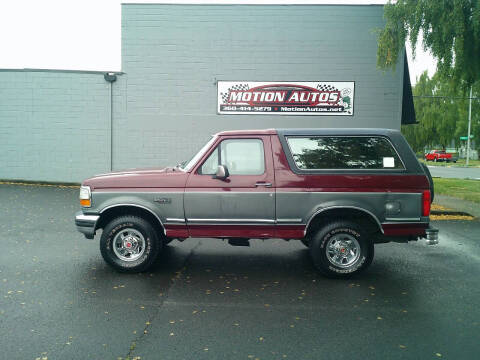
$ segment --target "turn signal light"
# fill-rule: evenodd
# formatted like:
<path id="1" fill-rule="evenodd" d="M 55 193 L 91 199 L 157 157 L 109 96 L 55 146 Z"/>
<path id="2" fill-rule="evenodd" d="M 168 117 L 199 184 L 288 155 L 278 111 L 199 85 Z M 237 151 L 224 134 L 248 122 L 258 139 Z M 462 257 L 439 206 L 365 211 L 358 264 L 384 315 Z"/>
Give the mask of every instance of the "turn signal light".
<path id="1" fill-rule="evenodd" d="M 84 207 L 90 207 L 91 205 L 91 200 L 89 199 L 80 199 L 80 205 Z"/>
<path id="2" fill-rule="evenodd" d="M 83 207 L 91 207 L 91 191 L 89 186 L 81 186 L 79 195 L 80 205 Z"/>
<path id="3" fill-rule="evenodd" d="M 422 216 L 428 216 L 430 215 L 431 199 L 431 195 L 430 190 L 425 190 L 423 191 L 422 200 L 423 205 L 422 210 Z"/>

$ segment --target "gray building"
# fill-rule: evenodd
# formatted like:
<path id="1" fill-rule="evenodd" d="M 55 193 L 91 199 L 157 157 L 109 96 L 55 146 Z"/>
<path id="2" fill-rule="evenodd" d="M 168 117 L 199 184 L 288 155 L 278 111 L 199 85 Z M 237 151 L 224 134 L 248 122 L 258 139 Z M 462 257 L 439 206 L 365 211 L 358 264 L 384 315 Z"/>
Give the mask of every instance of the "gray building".
<path id="1" fill-rule="evenodd" d="M 102 72 L 47 70 L 0 70 L 0 179 L 76 182 L 94 174 L 125 168 L 172 165 L 190 157 L 213 132 L 231 129 L 286 127 L 378 127 L 399 129 L 401 124 L 415 122 L 406 57 L 402 57 L 394 71 L 382 72 L 376 68 L 377 39 L 374 30 L 383 26 L 383 5 L 254 5 L 156 4 L 122 3 L 122 72 L 108 75 Z M 256 82 L 297 83 L 307 82 L 348 83 L 354 84 L 352 111 L 344 116 L 335 113 L 311 114 L 219 114 L 219 88 L 225 80 L 252 85 Z"/>

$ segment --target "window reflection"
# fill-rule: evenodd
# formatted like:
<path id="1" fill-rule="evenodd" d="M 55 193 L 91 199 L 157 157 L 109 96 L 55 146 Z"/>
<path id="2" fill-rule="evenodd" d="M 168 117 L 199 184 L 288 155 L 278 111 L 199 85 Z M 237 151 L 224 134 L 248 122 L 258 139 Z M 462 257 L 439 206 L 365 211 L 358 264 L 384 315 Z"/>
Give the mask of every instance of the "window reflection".
<path id="1" fill-rule="evenodd" d="M 381 137 L 372 137 L 358 136 L 356 137 L 288 137 L 287 140 L 297 167 L 301 169 L 383 169 L 387 168 L 396 169 L 403 169 L 403 165 L 397 155 L 391 144 L 385 139 Z"/>

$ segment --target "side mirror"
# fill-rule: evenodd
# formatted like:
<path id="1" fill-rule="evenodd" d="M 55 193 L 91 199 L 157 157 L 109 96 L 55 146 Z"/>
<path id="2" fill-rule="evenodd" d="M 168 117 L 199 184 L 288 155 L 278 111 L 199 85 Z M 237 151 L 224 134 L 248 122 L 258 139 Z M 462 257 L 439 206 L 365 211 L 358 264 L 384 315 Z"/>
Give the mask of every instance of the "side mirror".
<path id="1" fill-rule="evenodd" d="M 211 177 L 215 179 L 225 180 L 229 177 L 229 173 L 228 168 L 224 165 L 218 165 L 216 173 Z"/>

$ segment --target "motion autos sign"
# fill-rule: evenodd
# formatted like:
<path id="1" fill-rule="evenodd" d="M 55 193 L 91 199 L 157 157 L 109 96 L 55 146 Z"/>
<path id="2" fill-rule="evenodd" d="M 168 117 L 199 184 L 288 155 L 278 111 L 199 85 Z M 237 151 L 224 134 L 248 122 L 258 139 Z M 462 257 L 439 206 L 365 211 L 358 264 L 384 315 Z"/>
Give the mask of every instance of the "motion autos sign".
<path id="1" fill-rule="evenodd" d="M 273 114 L 296 115 L 353 115 L 354 82 L 267 82 L 219 81 L 217 89 L 219 114 Z"/>

